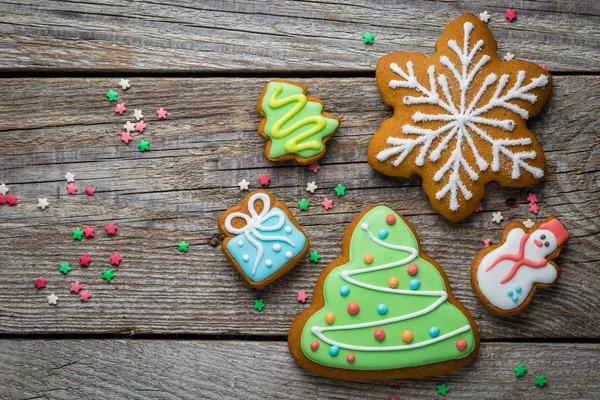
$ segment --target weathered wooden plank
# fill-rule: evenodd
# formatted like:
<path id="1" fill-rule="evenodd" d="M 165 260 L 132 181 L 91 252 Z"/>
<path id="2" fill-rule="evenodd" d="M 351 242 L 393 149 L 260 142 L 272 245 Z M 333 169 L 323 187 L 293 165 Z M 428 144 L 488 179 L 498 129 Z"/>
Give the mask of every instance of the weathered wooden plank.
<path id="1" fill-rule="evenodd" d="M 542 116 L 530 123 L 546 151 L 550 173 L 546 181 L 533 188 L 540 198 L 540 215 L 529 213 L 526 198 L 529 189 L 506 189 L 490 184 L 483 211 L 456 225 L 443 220 L 430 207 L 417 179 L 404 180 L 382 177 L 365 164 L 368 140 L 391 111 L 382 103 L 372 78 L 304 79 L 312 94 L 325 100 L 328 111 L 343 117 L 342 127 L 331 142 L 318 174 L 292 163 L 272 164 L 263 159 L 264 140 L 255 133 L 260 118 L 253 109 L 265 79 L 136 79 L 122 96 L 130 110 L 141 108 L 147 116 L 148 129 L 127 147 L 118 138 L 125 118 L 113 113 L 103 93 L 119 79 L 11 79 L 1 81 L 4 92 L 0 115 L 8 116 L 0 127 L 0 177 L 20 199 L 18 207 L 1 206 L 0 253 L 4 262 L 0 272 L 0 332 L 15 334 L 40 333 L 101 333 L 105 332 L 286 335 L 293 317 L 307 306 L 296 302 L 296 291 L 306 289 L 310 293 L 323 266 L 339 255 L 341 238 L 346 224 L 366 206 L 384 202 L 406 215 L 417 228 L 425 251 L 445 268 L 457 298 L 474 314 L 484 339 L 597 337 L 600 326 L 600 279 L 596 266 L 599 259 L 599 133 L 597 119 L 599 77 L 556 77 L 553 95 Z M 558 286 L 538 292 L 530 309 L 518 318 L 494 317 L 477 302 L 469 283 L 469 264 L 487 236 L 499 241 L 502 226 L 491 222 L 491 212 L 501 210 L 506 221 L 559 215 L 573 234 L 558 261 L 565 271 Z M 257 187 L 257 176 L 265 172 L 272 176 L 271 191 L 289 204 L 323 258 L 319 264 L 304 262 L 284 278 L 259 293 L 247 286 L 226 262 L 219 248 L 210 247 L 206 241 L 217 232 L 217 216 L 244 196 L 235 184 L 244 177 Z M 75 173 L 80 192 L 89 184 L 97 188 L 96 196 L 66 196 L 64 174 L 68 171 Z M 83 304 L 67 290 L 69 280 L 79 280 L 94 293 L 90 304 Z M 114 250 L 124 257 L 110 285 L 99 279 Z M 333 187 L 342 181 L 349 188 L 345 197 L 335 199 L 335 208 L 325 213 L 319 205 L 324 196 L 334 197 Z M 88 224 L 97 227 L 98 237 L 78 242 L 70 238 L 71 228 Z M 118 237 L 106 238 L 101 227 L 110 221 L 120 224 Z M 140 137 L 151 139 L 152 151 L 142 154 L 134 147 Z M 94 260 L 87 270 L 76 266 L 80 255 L 87 250 Z M 172 113 L 166 122 L 149 116 L 161 105 Z M 37 275 L 48 276 L 48 288 L 38 292 L 32 284 Z M 193 244 L 188 254 L 178 253 L 175 243 L 184 238 Z M 68 261 L 76 268 L 67 276 L 59 275 L 58 262 Z M 313 203 L 309 211 L 300 213 L 295 203 L 304 196 Z M 253 300 L 261 295 L 268 305 L 260 314 L 252 309 Z M 52 291 L 61 297 L 58 307 L 47 306 L 44 299 Z M 39 197 L 47 197 L 52 207 L 40 212 L 35 206 Z M 313 196 L 303 189 L 312 179 L 320 186 Z"/>
<path id="2" fill-rule="evenodd" d="M 129 2 L 94 0 L 84 2 L 44 0 L 26 4 L 12 0 L 5 0 L 0 3 L 0 33 L 0 69 L 17 70 L 163 71 L 189 71 L 200 72 L 233 70 L 278 71 L 373 71 L 378 58 L 390 52 L 400 50 L 431 53 L 435 41 L 446 24 L 463 13 L 470 11 L 477 14 L 487 10 L 492 16 L 489 25 L 499 41 L 499 53 L 512 52 L 518 57 L 546 65 L 553 71 L 598 71 L 600 38 L 597 28 L 600 21 L 600 5 L 594 0 L 579 1 L 521 2 L 517 5 L 512 0 L 490 1 L 406 2 L 355 0 L 342 3 L 321 1 L 235 2 L 185 0 Z M 503 17 L 505 8 L 518 7 L 518 19 L 510 23 Z M 376 33 L 375 45 L 364 45 L 361 37 L 366 30 Z"/>
<path id="3" fill-rule="evenodd" d="M 484 343 L 478 358 L 466 368 L 444 376 L 401 381 L 379 382 L 368 381 L 350 382 L 325 379 L 307 373 L 294 363 L 284 342 L 124 340 L 1 340 L 0 345 L 0 397 L 14 399 L 104 398 L 109 399 L 254 399 L 277 398 L 294 399 L 317 398 L 345 399 L 350 398 L 375 398 L 428 399 L 436 397 L 436 384 L 445 383 L 450 389 L 447 397 L 463 399 L 491 399 L 508 398 L 545 399 L 597 399 L 600 385 L 600 346 L 596 344 L 572 344 L 556 343 L 542 344 Z M 529 368 L 523 377 L 516 378 L 513 369 L 519 362 Z M 535 375 L 544 374 L 549 384 L 542 388 L 534 385 Z"/>

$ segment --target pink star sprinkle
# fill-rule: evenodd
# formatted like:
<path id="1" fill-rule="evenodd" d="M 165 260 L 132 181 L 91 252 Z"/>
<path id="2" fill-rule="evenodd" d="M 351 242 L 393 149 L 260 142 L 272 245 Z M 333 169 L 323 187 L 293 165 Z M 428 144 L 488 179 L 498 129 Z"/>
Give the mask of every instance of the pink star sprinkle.
<path id="1" fill-rule="evenodd" d="M 115 235 L 118 227 L 115 225 L 111 223 L 107 224 L 109 225 L 104 226 L 105 232 L 106 230 L 107 235 Z"/>
<path id="2" fill-rule="evenodd" d="M 82 290 L 80 294 L 80 299 L 82 302 L 86 302 L 92 297 L 88 290 Z"/>
<path id="3" fill-rule="evenodd" d="M 92 187 L 88 187 L 85 189 L 85 193 L 89 196 L 94 196 L 95 193 L 95 189 Z"/>
<path id="4" fill-rule="evenodd" d="M 158 109 L 157 108 L 156 113 L 159 119 L 166 119 L 168 114 L 168 111 L 163 109 L 162 107 Z"/>
<path id="5" fill-rule="evenodd" d="M 539 210 L 539 206 L 535 203 L 530 203 L 529 206 L 529 211 L 535 214 L 538 214 Z"/>
<path id="6" fill-rule="evenodd" d="M 128 144 L 132 139 L 132 137 L 128 131 L 125 131 L 121 132 L 121 140 L 126 144 Z"/>
<path id="7" fill-rule="evenodd" d="M 16 196 L 12 195 L 8 195 L 7 197 L 6 195 L 6 203 L 12 206 L 16 205 L 18 202 L 18 200 Z"/>
<path id="8" fill-rule="evenodd" d="M 517 18 L 517 13 L 516 9 L 506 9 L 505 14 L 505 18 L 510 21 L 512 21 Z"/>
<path id="9" fill-rule="evenodd" d="M 297 294 L 297 300 L 300 302 L 305 303 L 308 297 L 308 296 L 305 290 L 300 290 Z"/>
<path id="10" fill-rule="evenodd" d="M 478 212 L 483 211 L 483 206 L 482 202 L 479 202 L 479 203 L 475 211 L 476 212 Z"/>
<path id="11" fill-rule="evenodd" d="M 83 256 L 80 256 L 80 262 L 81 266 L 83 266 L 88 267 L 90 263 L 92 260 L 87 254 L 86 252 Z"/>
<path id="12" fill-rule="evenodd" d="M 113 254 L 115 255 L 110 256 L 110 263 L 114 265 L 119 265 L 122 259 L 122 257 L 117 253 Z"/>
<path id="13" fill-rule="evenodd" d="M 325 198 L 321 204 L 325 210 L 329 210 L 329 209 L 333 208 L 333 200 L 331 200 L 327 198 Z"/>
<path id="14" fill-rule="evenodd" d="M 69 183 L 67 186 L 67 193 L 71 195 L 75 195 L 77 192 L 77 186 L 73 183 Z"/>
<path id="15" fill-rule="evenodd" d="M 312 172 L 317 173 L 320 168 L 321 168 L 319 164 L 315 161 L 316 162 L 311 163 L 309 167 L 309 168 Z"/>
<path id="16" fill-rule="evenodd" d="M 270 181 L 270 177 L 268 175 L 264 174 L 263 173 L 260 177 L 259 175 L 259 181 L 260 185 L 264 186 L 268 186 Z"/>
<path id="17" fill-rule="evenodd" d="M 146 127 L 144 120 L 141 120 L 135 124 L 135 131 L 142 132 L 143 132 Z"/>
<path id="18" fill-rule="evenodd" d="M 489 247 L 492 241 L 492 239 L 490 238 L 486 238 L 484 241 L 484 245 L 485 247 Z"/>
<path id="19" fill-rule="evenodd" d="M 83 229 L 85 236 L 86 237 L 94 237 L 94 235 L 95 231 L 93 227 L 87 226 Z"/>
<path id="20" fill-rule="evenodd" d="M 80 282 L 76 281 L 78 282 L 71 282 L 70 285 L 70 291 L 75 293 L 79 293 L 79 291 L 83 288 L 80 284 Z"/>
<path id="21" fill-rule="evenodd" d="M 532 192 L 531 191 L 528 195 L 527 200 L 531 203 L 536 203 L 538 202 L 538 198 L 536 194 Z"/>
<path id="22" fill-rule="evenodd" d="M 117 113 L 121 115 L 127 110 L 124 103 L 118 103 L 115 109 L 115 113 Z"/>
<path id="23" fill-rule="evenodd" d="M 42 277 L 38 277 L 34 284 L 38 288 L 36 289 L 41 289 L 46 287 L 46 279 Z"/>

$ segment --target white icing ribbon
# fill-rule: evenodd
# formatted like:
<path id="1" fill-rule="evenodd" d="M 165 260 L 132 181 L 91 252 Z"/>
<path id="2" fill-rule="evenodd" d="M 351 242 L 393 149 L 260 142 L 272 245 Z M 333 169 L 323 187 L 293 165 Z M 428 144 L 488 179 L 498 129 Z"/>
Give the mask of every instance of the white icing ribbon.
<path id="1" fill-rule="evenodd" d="M 268 195 L 264 193 L 256 193 L 250 197 L 248 204 L 248 208 L 250 215 L 239 212 L 234 212 L 228 215 L 225 221 L 225 227 L 227 231 L 235 235 L 244 234 L 246 238 L 258 251 L 254 266 L 251 275 L 255 274 L 259 263 L 262 259 L 264 252 L 263 245 L 255 239 L 266 241 L 283 241 L 295 247 L 294 243 L 286 237 L 280 236 L 263 236 L 260 232 L 278 231 L 285 224 L 285 217 L 283 211 L 276 209 L 271 210 L 270 205 L 270 199 Z M 231 221 L 235 218 L 240 218 L 246 221 L 246 225 L 241 228 L 236 228 L 232 226 Z M 255 208 L 254 204 L 256 200 L 261 200 L 263 204 L 263 210 L 258 214 Z M 263 223 L 272 218 L 277 218 L 278 220 L 276 224 L 272 226 L 264 226 Z"/>

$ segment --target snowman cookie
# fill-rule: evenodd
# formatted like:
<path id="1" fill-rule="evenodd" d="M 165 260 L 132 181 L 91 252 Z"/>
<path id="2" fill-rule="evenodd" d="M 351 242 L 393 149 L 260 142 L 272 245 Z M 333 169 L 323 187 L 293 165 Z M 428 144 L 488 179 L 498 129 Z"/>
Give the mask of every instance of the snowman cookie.
<path id="1" fill-rule="evenodd" d="M 480 251 L 472 261 L 471 276 L 472 286 L 482 303 L 490 310 L 504 316 L 514 315 L 522 312 L 530 303 L 537 287 L 547 288 L 554 285 L 559 277 L 559 268 L 552 260 L 557 257 L 569 236 L 569 232 L 556 217 L 550 217 L 541 223 L 535 225 L 528 229 L 519 222 L 509 223 L 503 230 L 502 241 L 500 245 L 488 247 Z"/>

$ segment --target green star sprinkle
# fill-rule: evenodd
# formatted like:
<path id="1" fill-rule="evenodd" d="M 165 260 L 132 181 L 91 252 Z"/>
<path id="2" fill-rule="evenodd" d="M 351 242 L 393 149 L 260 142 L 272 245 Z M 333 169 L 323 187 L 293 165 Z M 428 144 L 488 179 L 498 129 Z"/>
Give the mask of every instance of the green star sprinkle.
<path id="1" fill-rule="evenodd" d="M 441 385 L 437 385 L 437 393 L 442 395 L 445 396 L 449 390 L 448 386 L 445 384 L 439 384 Z"/>
<path id="2" fill-rule="evenodd" d="M 310 251 L 309 254 L 309 260 L 313 262 L 318 263 L 321 257 L 317 250 L 313 251 Z"/>
<path id="3" fill-rule="evenodd" d="M 368 32 L 365 32 L 362 36 L 365 44 L 373 44 L 373 41 L 375 37 L 372 33 Z"/>
<path id="4" fill-rule="evenodd" d="M 304 198 L 302 198 L 298 203 L 299 207 L 301 211 L 305 211 L 308 210 L 309 206 L 309 202 Z"/>
<path id="5" fill-rule="evenodd" d="M 60 263 L 59 271 L 65 275 L 72 270 L 69 263 Z"/>
<path id="6" fill-rule="evenodd" d="M 179 250 L 185 252 L 187 252 L 190 245 L 190 244 L 184 241 L 182 241 L 177 244 Z"/>
<path id="7" fill-rule="evenodd" d="M 108 269 L 109 270 L 103 270 L 102 275 L 102 279 L 106 280 L 108 282 L 112 281 L 111 280 L 114 276 L 114 274 L 112 270 Z"/>
<path id="8" fill-rule="evenodd" d="M 341 184 L 339 184 L 335 187 L 335 191 L 337 195 L 338 196 L 344 196 L 345 194 L 346 187 Z"/>
<path id="9" fill-rule="evenodd" d="M 139 144 L 138 145 L 139 150 L 142 152 L 149 151 L 150 149 L 150 142 L 145 140 L 141 140 Z"/>
<path id="10" fill-rule="evenodd" d="M 520 377 L 523 376 L 527 369 L 527 368 L 522 365 L 523 364 L 518 364 L 516 368 L 514 368 L 514 370 L 516 377 Z"/>
<path id="11" fill-rule="evenodd" d="M 265 306 L 265 304 L 263 300 L 261 299 L 256 299 L 254 303 L 254 309 L 255 309 L 260 312 Z"/>
<path id="12" fill-rule="evenodd" d="M 544 375 L 537 375 L 535 378 L 535 384 L 541 387 L 545 386 L 547 383 L 547 381 Z"/>
<path id="13" fill-rule="evenodd" d="M 118 92 L 115 91 L 111 89 L 106 94 L 107 97 L 110 102 L 117 101 L 118 99 Z"/>
<path id="14" fill-rule="evenodd" d="M 79 227 L 72 229 L 72 233 L 73 239 L 81 241 L 84 233 L 83 232 Z"/>

